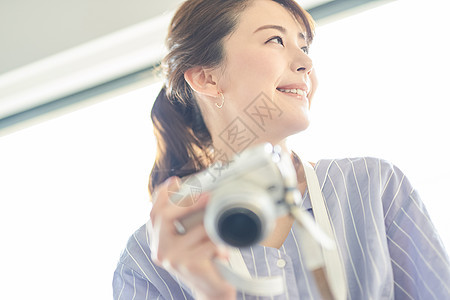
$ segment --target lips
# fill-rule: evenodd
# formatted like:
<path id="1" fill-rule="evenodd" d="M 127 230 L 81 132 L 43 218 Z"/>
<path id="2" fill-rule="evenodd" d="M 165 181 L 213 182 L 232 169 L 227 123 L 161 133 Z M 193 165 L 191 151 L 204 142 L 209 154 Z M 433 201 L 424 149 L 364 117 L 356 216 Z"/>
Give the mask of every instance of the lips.
<path id="1" fill-rule="evenodd" d="M 295 83 L 297 84 L 282 85 L 276 88 L 278 91 L 295 96 L 299 95 L 302 96 L 307 97 L 309 90 L 309 89 L 306 83 Z"/>
<path id="2" fill-rule="evenodd" d="M 294 94 L 304 96 L 306 97 L 307 93 L 304 90 L 300 89 L 287 89 L 277 88 L 277 90 L 282 91 L 280 92 Z"/>

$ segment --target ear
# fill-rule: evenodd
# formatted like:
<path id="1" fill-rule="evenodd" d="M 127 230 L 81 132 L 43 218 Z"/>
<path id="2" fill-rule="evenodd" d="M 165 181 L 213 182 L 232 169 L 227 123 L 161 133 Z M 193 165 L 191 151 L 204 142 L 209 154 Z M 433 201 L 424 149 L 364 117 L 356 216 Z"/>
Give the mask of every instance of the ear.
<path id="1" fill-rule="evenodd" d="M 200 94 L 207 96 L 213 97 L 217 97 L 218 91 L 217 79 L 212 69 L 206 69 L 202 67 L 194 67 L 189 69 L 184 73 L 184 77 L 186 81 L 190 86 L 193 90 Z"/>

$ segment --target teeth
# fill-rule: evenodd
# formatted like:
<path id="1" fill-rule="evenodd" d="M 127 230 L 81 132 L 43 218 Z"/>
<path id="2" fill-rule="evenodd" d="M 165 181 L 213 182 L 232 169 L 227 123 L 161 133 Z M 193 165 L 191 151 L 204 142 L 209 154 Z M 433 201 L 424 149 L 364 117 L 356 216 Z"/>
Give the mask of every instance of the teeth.
<path id="1" fill-rule="evenodd" d="M 303 90 L 299 89 L 284 89 L 278 88 L 279 91 L 284 92 L 290 93 L 297 94 L 305 96 L 305 92 Z"/>

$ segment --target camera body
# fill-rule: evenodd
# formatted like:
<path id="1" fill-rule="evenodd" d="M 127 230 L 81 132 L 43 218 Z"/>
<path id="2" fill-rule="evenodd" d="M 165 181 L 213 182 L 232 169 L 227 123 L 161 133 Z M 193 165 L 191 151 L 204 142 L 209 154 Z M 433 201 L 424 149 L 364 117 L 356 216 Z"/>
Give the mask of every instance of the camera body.
<path id="1" fill-rule="evenodd" d="M 247 247 L 264 240 L 272 231 L 278 217 L 288 214 L 292 205 L 298 205 L 301 198 L 301 195 L 297 187 L 297 175 L 289 154 L 283 152 L 280 147 L 265 143 L 245 150 L 238 155 L 234 156 L 232 161 L 225 165 L 217 163 L 205 170 L 182 179 L 183 183 L 177 193 L 170 198 L 174 203 L 187 196 L 194 197 L 202 192 L 209 192 L 210 200 L 205 211 L 190 215 L 180 220 L 181 228 L 185 230 L 202 221 L 209 236 L 214 242 L 236 247 Z"/>

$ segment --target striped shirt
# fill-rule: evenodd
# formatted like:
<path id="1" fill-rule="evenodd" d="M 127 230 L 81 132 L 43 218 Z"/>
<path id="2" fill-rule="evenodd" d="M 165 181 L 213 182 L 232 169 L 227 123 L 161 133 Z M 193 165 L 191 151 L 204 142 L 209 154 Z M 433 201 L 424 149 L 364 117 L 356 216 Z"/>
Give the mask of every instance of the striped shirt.
<path id="1" fill-rule="evenodd" d="M 316 164 L 315 168 L 338 245 L 339 254 L 343 260 L 348 284 L 348 299 L 450 299 L 450 265 L 449 258 L 440 239 L 418 194 L 403 173 L 395 166 L 385 161 L 373 158 L 353 158 L 355 159 L 321 160 Z M 174 276 L 154 264 L 151 260 L 149 242 L 144 225 L 133 234 L 121 256 L 113 278 L 114 299 L 193 299 L 191 291 Z M 291 230 L 283 245 L 278 249 L 257 245 L 240 250 L 249 271 L 254 277 L 283 276 L 285 284 L 285 294 L 271 297 L 259 297 L 238 293 L 237 299 L 320 299 L 313 277 L 306 268 L 304 259 L 299 249 L 299 241 Z M 312 212 L 309 197 L 307 191 L 303 198 L 303 206 Z"/>

